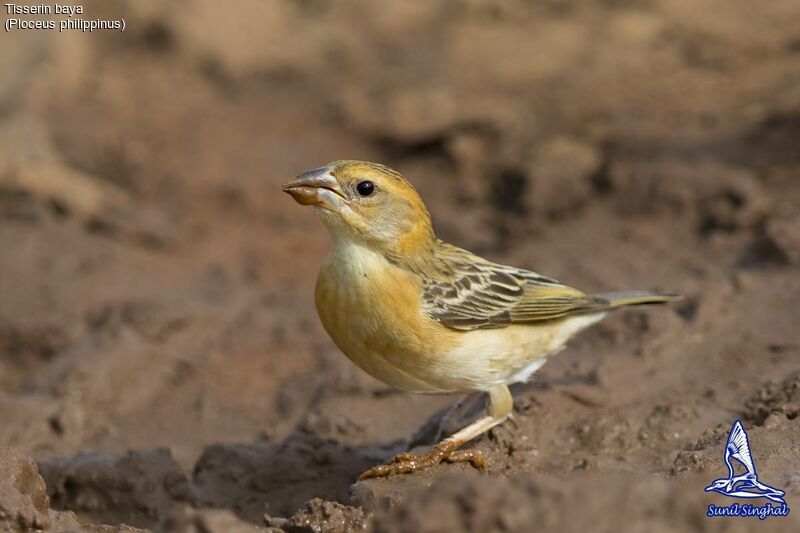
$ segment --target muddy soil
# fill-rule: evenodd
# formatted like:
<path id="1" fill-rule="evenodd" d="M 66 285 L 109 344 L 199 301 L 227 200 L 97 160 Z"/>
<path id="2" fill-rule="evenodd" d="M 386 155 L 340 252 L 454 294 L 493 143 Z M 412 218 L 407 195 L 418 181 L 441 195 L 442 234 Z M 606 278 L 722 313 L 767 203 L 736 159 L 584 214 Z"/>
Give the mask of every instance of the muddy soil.
<path id="1" fill-rule="evenodd" d="M 233 8 L 206 0 L 148 3 L 130 1 L 88 3 L 88 18 L 126 18 L 125 33 L 11 32 L 0 40 L 0 530 L 101 531 L 513 531 L 538 530 L 651 531 L 797 529 L 800 521 L 800 12 L 798 1 L 692 0 L 478 1 L 242 0 Z M 407 175 L 425 199 L 440 237 L 501 262 L 527 267 L 588 291 L 661 288 L 686 295 L 679 305 L 621 311 L 580 336 L 515 393 L 514 418 L 474 443 L 491 465 L 487 476 L 455 463 L 406 477 L 353 483 L 358 473 L 402 450 L 429 445 L 438 429 L 458 426 L 441 415 L 458 397 L 415 396 L 392 390 L 356 369 L 327 338 L 315 314 L 312 287 L 330 241 L 319 221 L 280 192 L 279 184 L 300 171 L 342 158 L 381 161 Z M 761 480 L 787 491 L 789 518 L 706 519 L 706 505 L 731 502 L 702 488 L 726 473 L 721 454 L 729 427 L 738 417 L 746 426 Z"/>

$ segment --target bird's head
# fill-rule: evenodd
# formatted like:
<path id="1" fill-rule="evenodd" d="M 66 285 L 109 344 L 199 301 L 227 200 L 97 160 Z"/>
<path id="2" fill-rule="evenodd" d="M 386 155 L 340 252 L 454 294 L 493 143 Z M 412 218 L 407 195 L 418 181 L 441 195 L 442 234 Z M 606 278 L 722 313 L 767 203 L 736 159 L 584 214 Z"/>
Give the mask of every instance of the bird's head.
<path id="1" fill-rule="evenodd" d="M 717 479 L 710 484 L 712 485 L 707 486 L 705 489 L 706 492 L 723 489 L 728 486 L 729 480 L 727 479 Z"/>
<path id="2" fill-rule="evenodd" d="M 432 251 L 435 241 L 430 216 L 423 202 L 411 184 L 397 172 L 380 164 L 348 160 L 334 162 L 298 175 L 283 186 L 283 191 L 289 193 L 300 205 L 312 205 L 320 215 L 335 240 L 350 240 L 387 254 L 402 257 Z"/>

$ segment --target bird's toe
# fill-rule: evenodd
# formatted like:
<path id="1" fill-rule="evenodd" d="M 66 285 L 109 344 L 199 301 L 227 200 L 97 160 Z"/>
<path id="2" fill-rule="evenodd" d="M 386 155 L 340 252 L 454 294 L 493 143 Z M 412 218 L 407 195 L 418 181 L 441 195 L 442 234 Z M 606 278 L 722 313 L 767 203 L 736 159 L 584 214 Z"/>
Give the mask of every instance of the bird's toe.
<path id="1" fill-rule="evenodd" d="M 421 454 L 401 453 L 394 456 L 388 463 L 371 468 L 361 474 L 356 480 L 360 481 L 378 477 L 387 477 L 395 475 L 407 474 L 427 469 L 446 461 L 451 463 L 460 462 L 468 462 L 475 468 L 484 472 L 489 469 L 484 456 L 478 450 L 456 450 L 457 446 L 453 442 L 445 440 L 435 446 L 429 451 Z"/>

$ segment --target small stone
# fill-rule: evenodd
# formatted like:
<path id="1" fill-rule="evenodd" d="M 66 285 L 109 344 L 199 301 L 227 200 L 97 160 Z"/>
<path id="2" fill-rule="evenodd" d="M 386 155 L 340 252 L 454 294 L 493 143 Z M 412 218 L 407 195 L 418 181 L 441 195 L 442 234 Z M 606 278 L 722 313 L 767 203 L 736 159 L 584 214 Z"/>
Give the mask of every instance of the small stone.
<path id="1" fill-rule="evenodd" d="M 348 506 L 337 502 L 327 501 L 318 498 L 314 498 L 308 502 L 289 519 L 273 517 L 265 514 L 264 521 L 267 527 L 272 529 L 294 533 L 347 533 L 364 530 L 366 526 L 365 512 L 360 508 Z"/>
<path id="2" fill-rule="evenodd" d="M 186 497 L 188 482 L 185 475 L 168 450 L 155 448 L 154 450 L 132 451 L 120 455 L 85 453 L 72 457 L 48 459 L 39 463 L 43 476 L 47 481 L 47 490 L 56 508 L 66 508 L 90 515 L 96 520 L 107 523 L 121 521 L 139 527 L 150 527 L 170 511 L 174 500 Z"/>
<path id="3" fill-rule="evenodd" d="M 35 463 L 31 458 L 16 453 L 9 448 L 0 448 L 0 531 L 31 530 L 39 530 L 50 527 L 49 508 L 49 502 L 44 481 Z"/>

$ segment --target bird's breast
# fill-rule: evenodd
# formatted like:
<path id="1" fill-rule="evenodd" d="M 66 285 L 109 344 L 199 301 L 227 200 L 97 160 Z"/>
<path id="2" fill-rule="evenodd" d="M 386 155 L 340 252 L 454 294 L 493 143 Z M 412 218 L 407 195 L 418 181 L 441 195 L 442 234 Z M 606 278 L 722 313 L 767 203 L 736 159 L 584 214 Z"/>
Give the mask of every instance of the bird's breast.
<path id="1" fill-rule="evenodd" d="M 322 267 L 317 283 L 315 297 L 318 313 L 325 329 L 340 349 L 359 366 L 373 376 L 397 388 L 417 392 L 446 392 L 429 379 L 435 372 L 437 352 L 454 343 L 453 336 L 458 334 L 446 329 L 428 317 L 421 308 L 421 280 L 414 274 L 390 264 L 383 255 L 355 243 L 335 245 Z"/>

